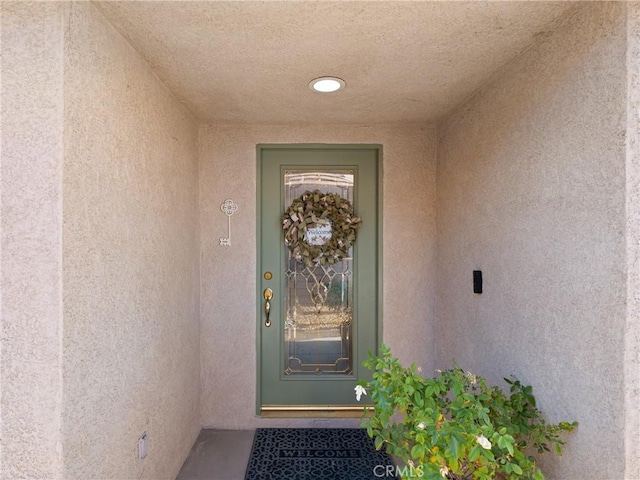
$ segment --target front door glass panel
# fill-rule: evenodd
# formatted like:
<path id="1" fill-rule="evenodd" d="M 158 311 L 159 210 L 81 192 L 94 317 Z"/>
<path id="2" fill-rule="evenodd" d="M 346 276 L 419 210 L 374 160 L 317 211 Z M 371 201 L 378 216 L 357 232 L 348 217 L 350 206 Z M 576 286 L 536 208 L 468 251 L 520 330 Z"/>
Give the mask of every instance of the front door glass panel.
<path id="1" fill-rule="evenodd" d="M 288 248 L 284 257 L 285 285 L 284 351 L 283 375 L 288 376 L 339 374 L 353 375 L 353 257 L 353 246 L 348 257 L 332 265 L 307 266 L 294 258 Z M 353 204 L 354 192 L 354 170 L 288 170 L 284 172 L 285 210 L 298 197 L 307 191 L 319 190 L 324 193 L 338 194 Z M 331 238 L 331 224 L 308 230 L 305 240 L 308 244 L 321 245 Z"/>

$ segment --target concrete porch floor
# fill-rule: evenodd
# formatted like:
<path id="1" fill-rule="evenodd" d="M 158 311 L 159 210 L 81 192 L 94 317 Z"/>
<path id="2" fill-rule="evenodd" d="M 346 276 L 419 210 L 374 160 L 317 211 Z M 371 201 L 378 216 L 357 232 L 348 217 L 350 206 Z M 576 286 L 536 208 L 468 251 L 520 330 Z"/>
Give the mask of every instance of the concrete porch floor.
<path id="1" fill-rule="evenodd" d="M 243 480 L 248 461 L 255 432 L 254 430 L 228 430 L 202 429 L 181 469 L 175 480 Z"/>

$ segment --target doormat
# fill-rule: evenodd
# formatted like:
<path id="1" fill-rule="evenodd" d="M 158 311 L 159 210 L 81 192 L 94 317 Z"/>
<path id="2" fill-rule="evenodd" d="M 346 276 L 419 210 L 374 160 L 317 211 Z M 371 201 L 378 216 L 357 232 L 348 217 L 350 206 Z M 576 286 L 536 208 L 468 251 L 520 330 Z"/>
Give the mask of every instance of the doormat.
<path id="1" fill-rule="evenodd" d="M 258 428 L 256 432 L 244 480 L 350 480 L 397 479 L 395 466 L 390 456 L 385 452 L 376 450 L 372 439 L 368 437 L 366 430 L 354 428 Z"/>

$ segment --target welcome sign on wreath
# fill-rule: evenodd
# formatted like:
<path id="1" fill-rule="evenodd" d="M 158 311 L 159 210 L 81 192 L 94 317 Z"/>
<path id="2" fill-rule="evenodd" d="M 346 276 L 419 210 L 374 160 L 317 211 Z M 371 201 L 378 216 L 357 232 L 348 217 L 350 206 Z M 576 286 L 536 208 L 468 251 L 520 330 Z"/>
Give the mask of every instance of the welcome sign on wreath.
<path id="1" fill-rule="evenodd" d="M 318 190 L 307 191 L 295 199 L 285 212 L 282 218 L 282 225 L 285 237 L 285 242 L 295 259 L 302 262 L 307 266 L 334 264 L 348 256 L 348 251 L 356 240 L 357 232 L 363 220 L 354 215 L 353 207 L 349 201 L 333 193 L 324 193 Z"/>

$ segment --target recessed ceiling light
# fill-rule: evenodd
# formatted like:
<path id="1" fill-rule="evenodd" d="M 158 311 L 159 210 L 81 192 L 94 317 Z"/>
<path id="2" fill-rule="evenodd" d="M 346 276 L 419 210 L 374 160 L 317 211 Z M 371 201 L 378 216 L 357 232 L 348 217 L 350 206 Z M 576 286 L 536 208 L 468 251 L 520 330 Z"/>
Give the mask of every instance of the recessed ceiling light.
<path id="1" fill-rule="evenodd" d="M 345 87 L 346 85 L 345 81 L 339 78 L 335 77 L 320 77 L 311 81 L 309 85 L 312 90 L 318 92 L 325 93 L 329 93 L 337 91 Z"/>

